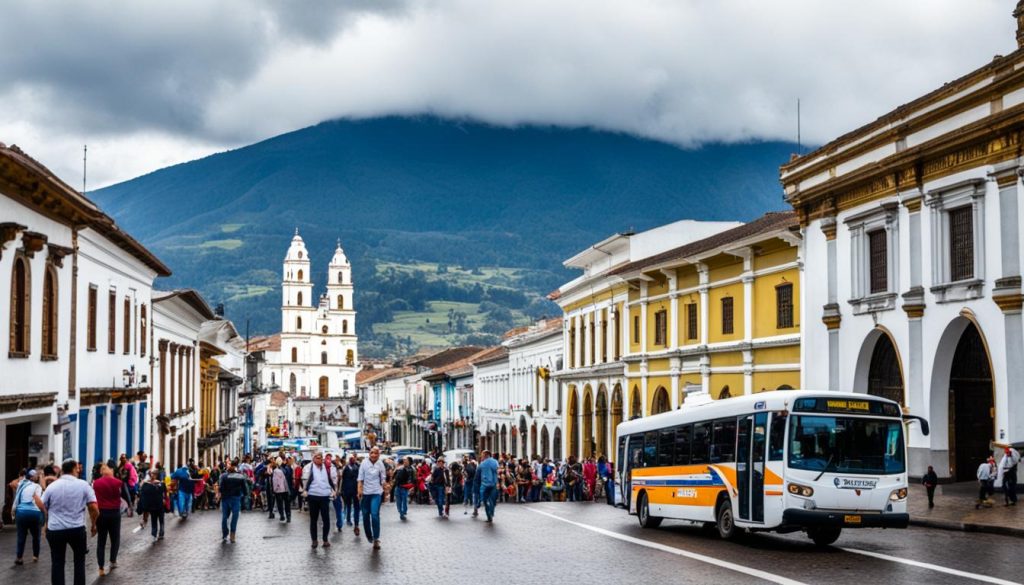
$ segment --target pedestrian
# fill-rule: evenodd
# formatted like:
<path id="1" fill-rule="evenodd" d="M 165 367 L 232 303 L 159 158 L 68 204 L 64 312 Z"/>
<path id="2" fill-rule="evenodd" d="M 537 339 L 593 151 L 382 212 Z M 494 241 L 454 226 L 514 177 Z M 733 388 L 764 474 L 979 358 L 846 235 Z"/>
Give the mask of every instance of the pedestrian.
<path id="1" fill-rule="evenodd" d="M 464 515 L 467 514 L 469 509 L 472 508 L 475 516 L 479 500 L 479 487 L 476 478 L 477 465 L 474 457 L 466 456 L 464 459 L 463 469 L 464 483 L 464 496 L 463 501 L 464 511 Z"/>
<path id="2" fill-rule="evenodd" d="M 136 458 L 135 468 L 140 481 L 145 481 L 148 477 L 148 472 L 151 467 L 147 459 L 147 456 L 145 452 L 140 450 L 136 454 Z"/>
<path id="3" fill-rule="evenodd" d="M 385 466 L 380 460 L 380 449 L 374 446 L 370 451 L 368 457 L 362 461 L 358 474 L 357 491 L 363 518 L 363 522 L 367 540 L 373 543 L 373 549 L 378 551 L 381 547 L 380 534 L 380 506 L 387 478 L 387 472 Z"/>
<path id="4" fill-rule="evenodd" d="M 444 461 L 443 457 L 437 459 L 434 466 L 431 471 L 429 488 L 431 496 L 438 509 L 438 518 L 446 518 L 445 507 L 446 496 L 451 484 L 449 473 Z"/>
<path id="5" fill-rule="evenodd" d="M 408 513 L 408 501 L 410 491 L 414 488 L 415 472 L 412 466 L 412 461 L 410 457 L 403 458 L 401 466 L 397 470 L 394 477 L 396 500 L 396 506 L 401 520 L 405 520 Z"/>
<path id="6" fill-rule="evenodd" d="M 177 512 L 182 521 L 187 519 L 191 510 L 194 489 L 193 482 L 190 471 L 187 465 L 182 464 L 171 474 L 171 478 L 176 482 L 176 490 L 177 496 L 176 500 Z"/>
<path id="7" fill-rule="evenodd" d="M 280 458 L 278 458 L 273 466 L 271 477 L 271 487 L 280 522 L 286 523 L 290 523 L 291 519 L 290 488 L 289 487 L 291 475 L 290 469 L 281 464 Z M 274 517 L 272 508 L 270 518 Z"/>
<path id="8" fill-rule="evenodd" d="M 317 535 L 319 522 L 322 518 L 322 539 L 323 549 L 332 546 L 328 540 L 330 532 L 330 502 L 335 496 L 338 483 L 337 472 L 333 466 L 325 464 L 323 455 L 320 451 L 316 451 L 311 462 L 304 467 L 302 473 L 302 489 L 309 507 L 310 517 L 309 529 L 312 542 L 312 548 L 316 549 L 318 545 Z"/>
<path id="9" fill-rule="evenodd" d="M 110 543 L 110 570 L 116 568 L 120 542 L 121 517 L 122 501 L 130 508 L 131 500 L 127 484 L 115 476 L 115 471 L 112 466 L 113 459 L 106 464 L 101 465 L 99 478 L 93 482 L 93 489 L 96 496 L 99 512 L 99 516 L 96 521 L 98 537 L 97 556 L 98 569 L 100 576 L 105 575 L 106 545 L 109 538 Z"/>
<path id="10" fill-rule="evenodd" d="M 44 519 L 42 495 L 43 491 L 39 483 L 39 473 L 34 469 L 29 468 L 25 470 L 15 490 L 12 506 L 16 529 L 16 554 L 15 565 L 23 565 L 23 555 L 27 538 L 31 534 L 32 540 L 33 563 L 38 561 L 42 528 Z"/>
<path id="11" fill-rule="evenodd" d="M 65 581 L 65 562 L 67 549 L 70 545 L 73 555 L 73 565 L 74 585 L 85 585 L 85 566 L 87 550 L 87 536 L 85 526 L 85 514 L 87 510 L 91 525 L 91 534 L 95 536 L 97 532 L 96 521 L 99 515 L 96 496 L 91 486 L 80 478 L 82 467 L 78 461 L 69 458 L 61 466 L 61 476 L 45 490 L 42 497 L 43 511 L 47 518 L 47 526 L 46 539 L 50 547 L 51 561 L 51 584 L 56 585 L 63 585 Z"/>
<path id="12" fill-rule="evenodd" d="M 614 506 L 616 498 L 615 495 L 615 466 L 613 461 L 609 460 L 606 467 L 606 471 L 605 490 L 607 498 L 607 504 Z"/>
<path id="13" fill-rule="evenodd" d="M 938 480 L 937 475 L 932 466 L 929 465 L 926 473 L 922 478 L 922 483 L 926 489 L 928 501 L 928 508 L 934 508 L 934 495 Z"/>
<path id="14" fill-rule="evenodd" d="M 486 450 L 482 454 L 482 460 L 477 468 L 476 474 L 479 481 L 480 491 L 480 498 L 483 504 L 488 522 L 492 522 L 495 512 L 498 487 L 498 462 L 491 455 L 490 451 Z M 474 517 L 478 514 L 474 511 Z"/>
<path id="15" fill-rule="evenodd" d="M 167 496 L 166 486 L 160 479 L 160 470 L 152 467 L 148 473 L 148 479 L 141 484 L 140 488 L 137 511 L 143 515 L 141 526 L 145 526 L 147 515 L 151 524 L 151 534 L 154 542 L 164 538 L 164 532 L 165 500 Z"/>
<path id="16" fill-rule="evenodd" d="M 996 475 L 995 458 L 989 455 L 988 459 L 979 465 L 976 475 L 979 483 L 979 490 L 978 501 L 976 505 L 976 509 L 983 507 L 991 507 L 993 503 L 990 497 L 994 492 L 993 486 Z"/>
<path id="17" fill-rule="evenodd" d="M 1015 506 L 1017 502 L 1017 474 L 1018 464 L 1021 458 L 1020 454 L 1017 450 L 1010 446 L 1004 447 L 1004 455 L 999 464 L 999 472 L 1002 476 L 1002 486 L 1004 494 L 1005 506 Z"/>
<path id="18" fill-rule="evenodd" d="M 218 492 L 221 504 L 222 519 L 221 517 L 222 542 L 226 542 L 230 538 L 231 543 L 236 542 L 236 531 L 243 498 L 250 490 L 250 481 L 247 476 L 239 471 L 237 458 L 228 463 L 226 472 L 220 475 L 218 486 Z"/>
<path id="19" fill-rule="evenodd" d="M 355 535 L 359 536 L 359 512 L 358 485 L 359 463 L 357 459 L 354 455 L 350 455 L 346 464 L 342 470 L 341 477 L 341 497 L 343 504 L 345 521 L 348 526 L 353 526 Z M 339 516 L 338 521 L 339 531 L 341 527 L 341 519 Z"/>

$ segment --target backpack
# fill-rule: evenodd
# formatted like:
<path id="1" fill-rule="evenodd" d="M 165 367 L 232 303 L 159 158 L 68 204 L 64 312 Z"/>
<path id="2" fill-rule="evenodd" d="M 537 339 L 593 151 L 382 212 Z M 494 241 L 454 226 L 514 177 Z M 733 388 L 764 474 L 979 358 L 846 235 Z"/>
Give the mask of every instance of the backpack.
<path id="1" fill-rule="evenodd" d="M 330 473 L 332 467 L 325 463 L 323 467 L 327 475 L 327 478 L 332 491 L 335 489 L 335 485 Z M 311 463 L 309 465 L 310 473 L 306 483 L 305 490 L 308 492 L 310 486 L 313 480 L 314 474 L 315 464 Z"/>

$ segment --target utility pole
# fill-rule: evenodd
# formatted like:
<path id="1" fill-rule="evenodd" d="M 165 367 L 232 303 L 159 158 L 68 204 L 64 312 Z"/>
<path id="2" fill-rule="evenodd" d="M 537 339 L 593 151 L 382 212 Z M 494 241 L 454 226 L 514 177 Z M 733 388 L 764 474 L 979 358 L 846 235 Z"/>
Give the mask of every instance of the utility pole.
<path id="1" fill-rule="evenodd" d="M 83 182 L 82 195 L 85 196 L 86 192 L 87 166 L 87 145 L 83 145 L 83 176 L 82 180 Z"/>

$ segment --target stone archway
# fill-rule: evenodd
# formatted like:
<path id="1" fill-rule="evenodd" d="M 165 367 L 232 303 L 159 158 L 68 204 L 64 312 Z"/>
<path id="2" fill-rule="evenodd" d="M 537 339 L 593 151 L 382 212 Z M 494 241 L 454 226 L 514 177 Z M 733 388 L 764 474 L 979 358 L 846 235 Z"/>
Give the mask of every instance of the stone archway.
<path id="1" fill-rule="evenodd" d="M 671 410 L 671 401 L 667 390 L 663 387 L 658 387 L 655 393 L 652 405 L 652 414 L 659 414 Z"/>
<path id="2" fill-rule="evenodd" d="M 549 458 L 551 453 L 550 446 L 550 436 L 546 424 L 541 428 L 540 435 L 540 446 L 541 450 L 540 453 L 542 458 L 545 459 Z"/>
<path id="3" fill-rule="evenodd" d="M 579 456 L 578 432 L 579 426 L 579 401 L 575 386 L 570 386 L 569 391 L 568 415 L 567 420 L 567 454 Z"/>
<path id="4" fill-rule="evenodd" d="M 634 386 L 631 392 L 630 403 L 629 416 L 631 420 L 642 417 L 643 415 L 643 410 L 641 394 L 639 387 L 635 385 Z"/>
<path id="5" fill-rule="evenodd" d="M 582 433 L 581 437 L 582 447 L 582 458 L 592 457 L 594 449 L 594 418 L 593 397 L 591 387 L 587 385 L 584 391 L 582 419 Z"/>
<path id="6" fill-rule="evenodd" d="M 906 405 L 905 386 L 900 356 L 895 340 L 886 329 L 879 327 L 870 332 L 866 337 L 859 352 L 855 370 L 854 391 L 889 399 L 904 405 Z"/>
<path id="7" fill-rule="evenodd" d="M 965 311 L 947 326 L 940 339 L 933 368 L 931 390 L 932 451 L 945 451 L 949 460 L 949 473 L 957 481 L 974 481 L 977 466 L 991 453 L 990 442 L 995 438 L 994 425 L 995 419 L 994 386 L 991 361 L 984 336 L 972 313 Z"/>
<path id="8" fill-rule="evenodd" d="M 499 452 L 503 454 L 507 452 L 508 443 L 507 442 L 508 431 L 506 425 L 501 425 L 499 433 Z"/>
<path id="9" fill-rule="evenodd" d="M 521 458 L 528 458 L 529 454 L 527 453 L 529 442 L 529 430 L 525 416 L 521 416 L 519 421 L 518 436 L 518 443 L 517 456 Z"/>
<path id="10" fill-rule="evenodd" d="M 607 391 L 604 385 L 601 385 L 598 390 L 595 405 L 596 446 L 594 456 L 604 455 L 607 456 L 610 451 L 607 440 L 608 420 L 608 408 Z"/>
<path id="11" fill-rule="evenodd" d="M 553 432 L 552 448 L 553 454 L 553 459 L 560 462 L 563 458 L 562 439 L 562 433 L 561 428 L 556 426 Z"/>
<path id="12" fill-rule="evenodd" d="M 540 452 L 538 449 L 538 430 L 537 423 L 533 422 L 530 428 L 530 452 L 528 453 L 528 457 L 533 457 L 540 454 Z"/>
<path id="13" fill-rule="evenodd" d="M 612 393 L 610 415 L 611 413 L 611 434 L 613 442 L 612 449 L 614 452 L 614 444 L 617 434 L 617 427 L 623 420 L 623 398 L 621 385 L 616 384 Z"/>

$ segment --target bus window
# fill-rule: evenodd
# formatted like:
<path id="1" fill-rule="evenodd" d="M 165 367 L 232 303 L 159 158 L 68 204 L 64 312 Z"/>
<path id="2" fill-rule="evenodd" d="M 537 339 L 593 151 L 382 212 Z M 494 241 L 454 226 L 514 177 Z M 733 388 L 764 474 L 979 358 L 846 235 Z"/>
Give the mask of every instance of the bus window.
<path id="1" fill-rule="evenodd" d="M 677 428 L 675 440 L 674 465 L 690 465 L 690 437 L 692 433 L 692 425 L 684 425 Z"/>
<path id="2" fill-rule="evenodd" d="M 652 467 L 657 465 L 658 432 L 647 432 L 644 437 L 644 456 L 643 458 L 645 467 Z"/>
<path id="3" fill-rule="evenodd" d="M 786 421 L 786 416 L 778 412 L 772 413 L 771 425 L 769 433 L 769 461 L 782 461 L 784 457 L 784 452 Z"/>
<path id="4" fill-rule="evenodd" d="M 691 439 L 691 464 L 701 464 L 708 463 L 709 446 L 711 431 L 711 422 L 699 423 L 693 426 L 693 433 Z"/>
<path id="5" fill-rule="evenodd" d="M 620 437 L 618 444 L 618 454 L 616 460 L 619 473 L 622 473 L 625 467 L 626 463 L 626 459 L 625 455 L 626 451 L 626 437 Z"/>
<path id="6" fill-rule="evenodd" d="M 659 432 L 658 459 L 658 466 L 669 466 L 674 465 L 675 429 L 665 429 Z"/>
<path id="7" fill-rule="evenodd" d="M 630 453 L 629 460 L 629 468 L 631 469 L 644 467 L 643 452 L 644 452 L 643 435 L 632 435 L 629 440 L 629 449 Z"/>
<path id="8" fill-rule="evenodd" d="M 735 419 L 724 419 L 713 422 L 713 435 L 710 456 L 711 463 L 726 463 L 735 461 L 735 450 L 737 430 L 737 424 Z"/>

